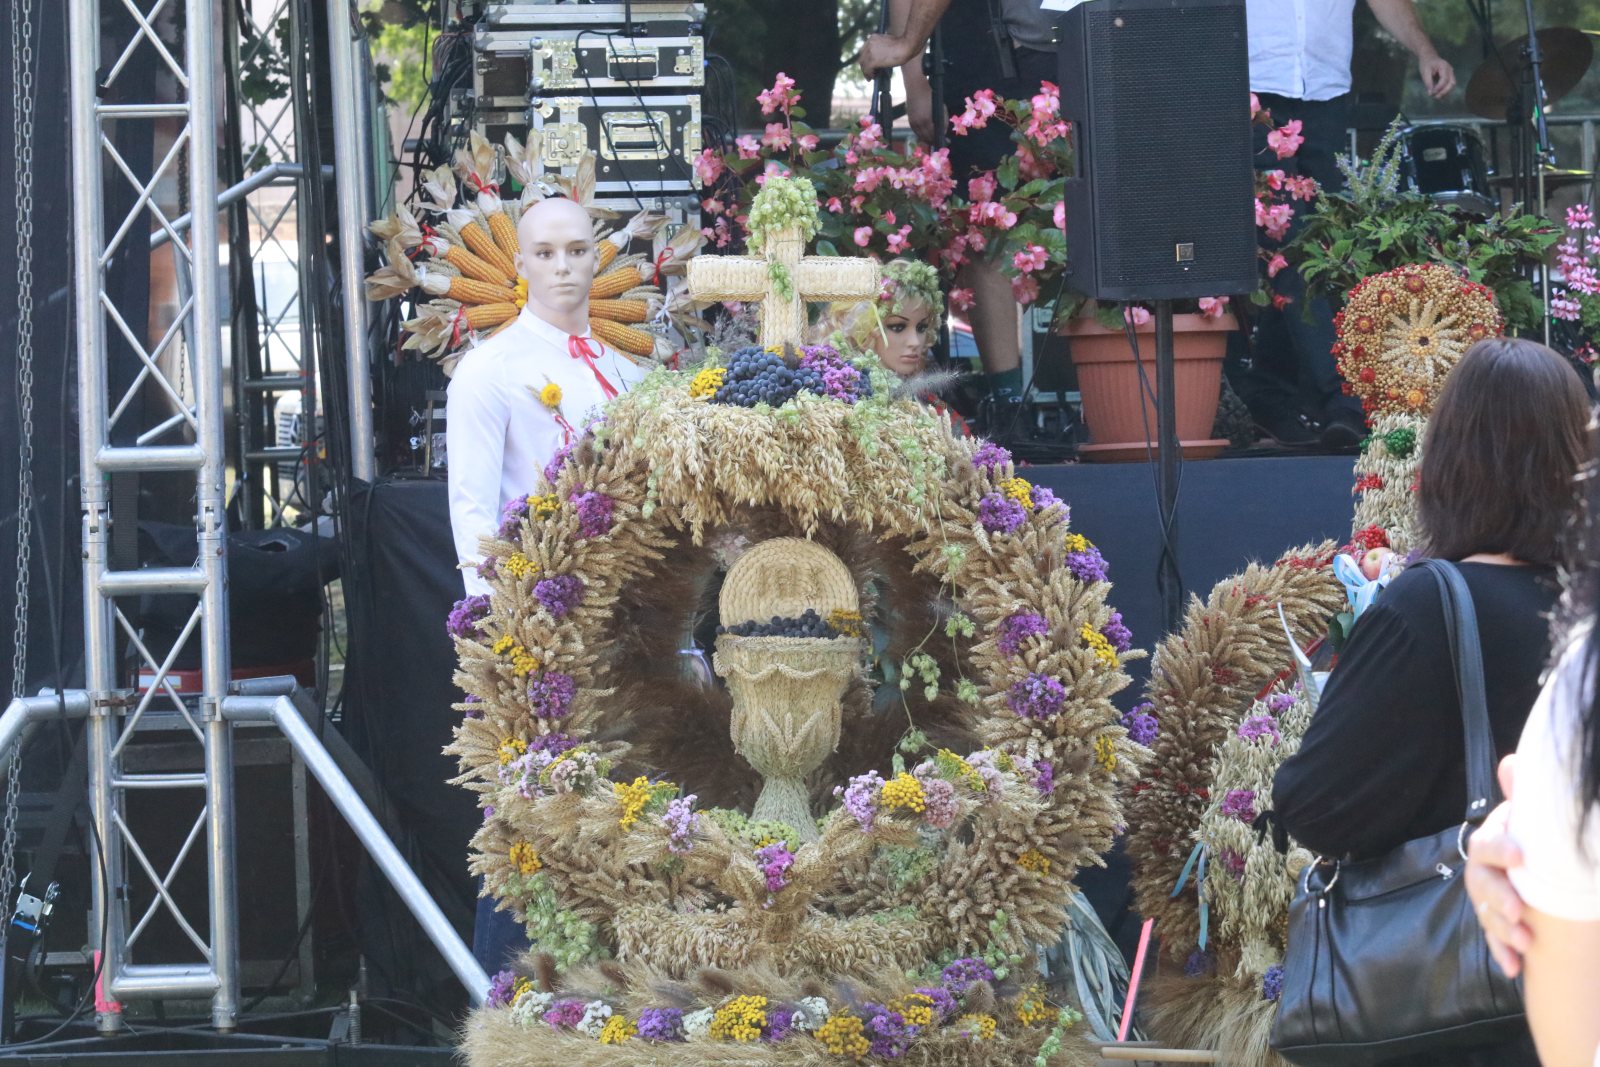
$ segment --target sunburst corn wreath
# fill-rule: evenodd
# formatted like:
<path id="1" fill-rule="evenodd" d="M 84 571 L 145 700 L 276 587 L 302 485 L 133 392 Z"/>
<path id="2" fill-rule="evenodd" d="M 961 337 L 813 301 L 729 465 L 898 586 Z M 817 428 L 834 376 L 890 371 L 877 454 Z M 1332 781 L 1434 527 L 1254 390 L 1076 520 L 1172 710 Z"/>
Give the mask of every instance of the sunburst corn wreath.
<path id="1" fill-rule="evenodd" d="M 1334 318 L 1338 339 L 1333 349 L 1342 375 L 1370 418 L 1388 414 L 1419 414 L 1431 409 L 1446 376 L 1470 345 L 1501 333 L 1504 323 L 1489 288 L 1466 280 L 1449 267 L 1431 264 L 1406 266 L 1365 279 L 1353 289 L 1343 310 Z"/>
<path id="2" fill-rule="evenodd" d="M 953 437 L 945 424 L 894 393 L 884 372 L 822 350 L 775 354 L 814 385 L 747 407 L 725 389 L 722 356 L 691 373 L 659 371 L 621 398 L 482 543 L 491 595 L 463 600 L 451 617 L 466 698 L 452 751 L 485 812 L 471 867 L 528 929 L 537 950 L 523 973 L 501 975 L 494 1000 L 468 1024 L 464 1049 L 471 1064 L 821 1064 L 859 1059 L 928 1064 L 1092 1063 L 1070 1009 L 1050 1004 L 1029 981 L 1032 944 L 1058 939 L 1073 873 L 1109 846 L 1122 817 L 1117 797 L 1144 759 L 1109 700 L 1125 683 L 1130 637 L 1109 605 L 1105 559 L 1069 525 L 1066 505 L 1018 476 L 1003 448 Z M 812 781 L 809 828 L 749 816 L 762 782 L 730 737 L 731 697 L 681 666 L 695 618 L 714 603 L 723 561 L 777 537 L 804 537 L 844 563 L 857 599 L 819 604 L 807 635 L 871 635 L 871 680 L 859 666 L 846 673 L 839 740 Z"/>

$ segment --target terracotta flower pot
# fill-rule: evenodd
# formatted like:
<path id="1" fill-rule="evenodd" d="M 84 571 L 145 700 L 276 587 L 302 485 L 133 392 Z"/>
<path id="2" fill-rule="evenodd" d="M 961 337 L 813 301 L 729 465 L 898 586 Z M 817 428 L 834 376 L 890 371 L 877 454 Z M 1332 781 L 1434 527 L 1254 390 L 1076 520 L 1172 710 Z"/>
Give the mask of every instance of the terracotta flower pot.
<path id="1" fill-rule="evenodd" d="M 1157 412 L 1151 398 L 1146 396 L 1132 350 L 1122 329 L 1109 330 L 1088 317 L 1070 320 L 1061 332 L 1071 340 L 1071 357 L 1077 371 L 1083 414 L 1093 442 L 1079 450 L 1085 459 L 1101 461 L 1142 461 L 1156 444 Z M 1229 442 L 1209 437 L 1217 411 L 1228 334 L 1235 328 L 1232 316 L 1212 318 L 1196 314 L 1174 315 L 1174 338 L 1177 432 L 1186 459 L 1208 458 L 1219 453 Z M 1140 357 L 1152 395 L 1156 388 L 1154 321 L 1136 327 Z"/>

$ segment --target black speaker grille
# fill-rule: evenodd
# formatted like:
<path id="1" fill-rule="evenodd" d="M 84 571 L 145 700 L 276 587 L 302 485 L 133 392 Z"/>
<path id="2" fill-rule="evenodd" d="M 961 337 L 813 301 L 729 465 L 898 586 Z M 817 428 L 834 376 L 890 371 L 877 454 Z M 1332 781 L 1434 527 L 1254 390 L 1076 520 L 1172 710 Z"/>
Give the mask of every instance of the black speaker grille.
<path id="1" fill-rule="evenodd" d="M 1152 297 L 1245 292 L 1255 284 L 1256 252 L 1248 116 L 1249 81 L 1243 5 L 1177 5 L 1143 8 L 1132 4 L 1087 12 L 1087 44 L 1092 180 L 1096 205 L 1096 255 L 1101 289 L 1139 291 Z M 1193 251 L 1186 262 L 1179 246 Z"/>

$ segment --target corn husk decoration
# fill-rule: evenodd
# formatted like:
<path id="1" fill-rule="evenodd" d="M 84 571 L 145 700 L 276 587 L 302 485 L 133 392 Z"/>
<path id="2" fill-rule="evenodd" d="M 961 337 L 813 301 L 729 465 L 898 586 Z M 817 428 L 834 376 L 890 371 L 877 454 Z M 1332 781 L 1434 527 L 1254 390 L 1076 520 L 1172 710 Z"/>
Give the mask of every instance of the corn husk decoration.
<path id="1" fill-rule="evenodd" d="M 367 299 L 376 301 L 411 295 L 419 300 L 414 317 L 405 322 L 404 348 L 438 360 L 449 375 L 465 350 L 513 322 L 526 302 L 526 287 L 517 274 L 517 224 L 526 208 L 551 195 L 565 195 L 586 207 L 595 218 L 599 271 L 590 291 L 590 325 L 595 337 L 636 361 L 664 358 L 671 349 L 659 332 L 675 320 L 663 312 L 662 278 L 677 271 L 699 248 L 701 237 L 692 227 L 677 235 L 656 260 L 624 253 L 632 240 L 653 238 L 666 218 L 643 211 L 617 228 L 616 213 L 594 205 L 595 167 L 593 156 L 585 156 L 573 178 L 544 174 L 540 158 L 543 136 L 534 130 L 522 143 L 509 136 L 500 152 L 476 132 L 456 156 L 453 167 L 439 167 L 425 175 L 418 213 L 401 205 L 391 217 L 372 223 L 371 231 L 385 242 L 387 264 L 366 278 Z M 505 171 L 523 187 L 519 198 L 503 198 L 499 180 Z"/>

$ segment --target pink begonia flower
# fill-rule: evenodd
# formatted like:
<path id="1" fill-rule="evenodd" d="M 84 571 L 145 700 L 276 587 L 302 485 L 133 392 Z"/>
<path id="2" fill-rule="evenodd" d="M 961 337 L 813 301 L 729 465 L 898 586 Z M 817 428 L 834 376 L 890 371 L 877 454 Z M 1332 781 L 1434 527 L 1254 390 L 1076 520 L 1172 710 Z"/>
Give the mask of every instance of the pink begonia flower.
<path id="1" fill-rule="evenodd" d="M 754 159 L 758 158 L 760 153 L 760 144 L 753 135 L 743 135 L 736 139 L 735 144 L 740 160 Z"/>
<path id="2" fill-rule="evenodd" d="M 886 210 L 884 213 L 883 218 L 886 223 L 890 225 L 898 225 L 894 210 Z"/>
<path id="3" fill-rule="evenodd" d="M 1287 295 L 1280 293 L 1273 293 L 1271 300 L 1272 304 L 1275 309 L 1281 310 L 1289 305 L 1291 301 Z"/>
<path id="4" fill-rule="evenodd" d="M 902 225 L 897 232 L 888 236 L 887 241 L 888 252 L 898 253 L 903 251 L 909 247 L 908 238 L 912 230 L 911 225 Z"/>
<path id="5" fill-rule="evenodd" d="M 708 214 L 714 216 L 721 215 L 727 210 L 725 205 L 720 199 L 713 197 L 702 200 L 702 209 Z"/>
<path id="6" fill-rule="evenodd" d="M 1040 92 L 1032 97 L 1030 102 L 1032 113 L 1037 117 L 1048 119 L 1058 115 L 1060 107 L 1060 98 L 1059 87 L 1054 83 L 1047 81 L 1042 81 L 1040 87 Z"/>
<path id="7" fill-rule="evenodd" d="M 997 181 L 993 172 L 986 172 L 970 178 L 968 182 L 969 198 L 974 202 L 986 202 L 992 200 L 997 188 Z"/>
<path id="8" fill-rule="evenodd" d="M 1269 278 L 1275 277 L 1281 270 L 1285 269 L 1288 265 L 1286 258 L 1280 253 L 1274 253 L 1268 263 L 1266 268 Z"/>
<path id="9" fill-rule="evenodd" d="M 795 141 L 802 152 L 812 152 L 817 150 L 820 142 L 818 135 L 814 134 L 804 134 Z"/>
<path id="10" fill-rule="evenodd" d="M 694 170 L 699 184 L 703 186 L 711 186 L 727 171 L 720 156 L 712 150 L 708 148 L 701 151 L 694 164 Z"/>
<path id="11" fill-rule="evenodd" d="M 882 147 L 884 143 L 882 127 L 869 116 L 863 116 L 860 121 L 861 131 L 856 137 L 856 146 L 862 150 L 870 150 Z"/>
<path id="12" fill-rule="evenodd" d="M 989 89 L 982 89 L 965 100 L 965 109 L 962 114 L 955 117 L 951 120 L 952 131 L 963 136 L 970 130 L 986 128 L 988 120 L 997 112 L 994 92 Z"/>
<path id="13" fill-rule="evenodd" d="M 1026 306 L 1036 302 L 1039 294 L 1039 284 L 1037 279 L 1030 275 L 1015 278 L 1011 280 L 1011 288 L 1014 296 L 1019 304 Z"/>
<path id="14" fill-rule="evenodd" d="M 1285 186 L 1293 199 L 1309 201 L 1318 194 L 1318 185 L 1314 178 L 1304 176 L 1290 177 L 1285 180 Z"/>
<path id="15" fill-rule="evenodd" d="M 869 245 L 873 232 L 871 226 L 860 226 L 854 232 L 854 242 L 857 246 L 865 248 Z"/>
<path id="16" fill-rule="evenodd" d="M 972 288 L 953 288 L 949 294 L 949 303 L 954 310 L 966 312 L 973 306 L 975 298 Z"/>
<path id="17" fill-rule="evenodd" d="M 1293 217 L 1293 209 L 1291 205 L 1286 204 L 1274 204 L 1267 208 L 1262 226 L 1268 236 L 1275 240 L 1281 240 L 1286 237 Z"/>
<path id="18" fill-rule="evenodd" d="M 850 203 L 852 212 L 859 212 L 863 206 L 866 199 L 862 196 L 858 195 L 852 197 Z"/>
<path id="19" fill-rule="evenodd" d="M 1250 95 L 1250 103 L 1252 120 L 1262 111 L 1261 103 L 1257 94 L 1253 92 Z"/>
<path id="20" fill-rule="evenodd" d="M 1564 295 L 1553 297 L 1550 303 L 1551 317 L 1572 322 L 1580 318 L 1582 304 Z"/>
<path id="21" fill-rule="evenodd" d="M 1053 210 L 1052 218 L 1055 228 L 1064 232 L 1065 228 L 1065 209 L 1064 200 L 1056 204 Z"/>
<path id="22" fill-rule="evenodd" d="M 787 125 L 780 123 L 767 124 L 761 140 L 761 145 L 776 151 L 782 151 L 788 149 L 792 143 L 792 132 Z"/>
<path id="23" fill-rule="evenodd" d="M 1269 189 L 1273 191 L 1281 191 L 1284 187 L 1286 175 L 1284 171 L 1280 169 L 1275 169 L 1262 172 L 1261 176 L 1265 181 Z"/>
<path id="24" fill-rule="evenodd" d="M 1268 133 L 1267 142 L 1280 160 L 1294 155 L 1306 139 L 1301 135 L 1302 121 L 1295 118 Z"/>
<path id="25" fill-rule="evenodd" d="M 758 99 L 763 114 L 769 115 L 780 110 L 787 112 L 789 108 L 799 101 L 799 94 L 793 93 L 796 82 L 784 73 L 779 71 L 772 88 L 758 92 Z"/>
<path id="26" fill-rule="evenodd" d="M 1200 297 L 1197 302 L 1200 313 L 1206 318 L 1220 318 L 1224 313 L 1227 307 L 1228 297 Z"/>
<path id="27" fill-rule="evenodd" d="M 826 209 L 831 213 L 841 213 L 844 208 L 839 198 L 836 196 L 828 199 L 826 203 Z"/>
<path id="28" fill-rule="evenodd" d="M 1135 305 L 1129 305 L 1124 308 L 1124 319 L 1136 327 L 1147 324 L 1152 320 L 1151 312 L 1146 308 Z"/>
<path id="29" fill-rule="evenodd" d="M 1020 272 L 1024 274 L 1043 269 L 1048 264 L 1048 254 L 1044 248 L 1036 244 L 1028 244 L 1025 249 L 1014 253 L 1013 260 L 1013 266 Z"/>
<path id="30" fill-rule="evenodd" d="M 1593 230 L 1596 226 L 1591 209 L 1586 204 L 1580 204 L 1570 207 L 1567 211 L 1567 226 L 1574 229 Z"/>

